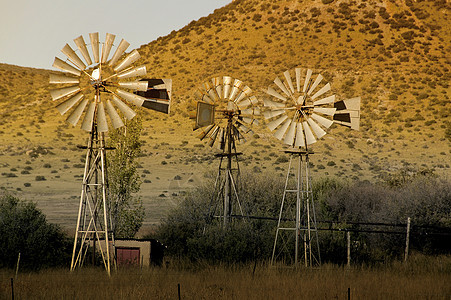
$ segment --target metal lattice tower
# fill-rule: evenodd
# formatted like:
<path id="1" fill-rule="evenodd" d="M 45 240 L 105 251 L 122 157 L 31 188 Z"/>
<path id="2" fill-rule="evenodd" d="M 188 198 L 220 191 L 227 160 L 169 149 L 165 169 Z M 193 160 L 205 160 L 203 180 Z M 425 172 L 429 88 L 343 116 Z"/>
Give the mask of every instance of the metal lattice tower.
<path id="1" fill-rule="evenodd" d="M 106 160 L 105 138 L 103 133 L 99 133 L 96 128 L 96 123 L 94 123 L 88 143 L 82 186 L 73 251 L 71 263 L 71 271 L 78 267 L 83 266 L 90 245 L 92 246 L 93 260 L 94 262 L 97 247 L 102 257 L 102 261 L 109 275 L 111 269 L 110 242 L 114 243 L 114 238 L 112 229 L 108 188 Z"/>
<path id="2" fill-rule="evenodd" d="M 285 151 L 290 157 L 282 201 L 280 209 L 271 262 L 272 265 L 278 257 L 287 259 L 288 256 L 293 255 L 294 250 L 294 264 L 298 266 L 298 261 L 301 255 L 299 253 L 301 241 L 303 245 L 304 266 L 309 267 L 320 264 L 321 260 L 319 248 L 318 234 L 315 209 L 311 181 L 309 170 L 309 155 L 314 153 L 306 151 Z M 294 236 L 294 248 L 290 250 L 291 241 Z M 289 233 L 286 236 L 285 232 Z"/>

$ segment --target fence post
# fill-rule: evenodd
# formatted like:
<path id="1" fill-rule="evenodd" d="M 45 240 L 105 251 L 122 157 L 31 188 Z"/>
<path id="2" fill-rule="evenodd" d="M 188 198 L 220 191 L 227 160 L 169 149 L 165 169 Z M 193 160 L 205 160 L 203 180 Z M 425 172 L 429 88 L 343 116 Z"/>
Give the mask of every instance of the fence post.
<path id="1" fill-rule="evenodd" d="M 19 252 L 17 261 L 16 266 L 15 278 L 17 279 L 17 277 L 19 269 L 19 265 L 20 261 L 21 253 Z"/>
<path id="2" fill-rule="evenodd" d="M 14 300 L 14 280 L 15 279 L 11 278 L 11 299 Z"/>
<path id="3" fill-rule="evenodd" d="M 410 235 L 411 219 L 409 216 L 407 219 L 406 240 L 406 242 L 405 253 L 404 262 L 406 262 L 408 258 L 409 250 L 409 243 Z"/>
<path id="4" fill-rule="evenodd" d="M 351 246 L 350 231 L 348 231 L 346 232 L 347 236 L 347 266 L 350 267 L 351 257 Z"/>

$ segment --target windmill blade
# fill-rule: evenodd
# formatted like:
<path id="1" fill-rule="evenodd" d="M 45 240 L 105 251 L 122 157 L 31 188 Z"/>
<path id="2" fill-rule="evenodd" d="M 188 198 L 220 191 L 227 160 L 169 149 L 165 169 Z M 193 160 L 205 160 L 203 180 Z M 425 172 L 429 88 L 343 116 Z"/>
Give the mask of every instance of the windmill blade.
<path id="1" fill-rule="evenodd" d="M 123 61 L 122 61 L 114 68 L 112 69 L 116 72 L 119 72 L 125 69 L 136 61 L 140 58 L 140 56 L 139 52 L 135 49 L 126 56 Z"/>
<path id="2" fill-rule="evenodd" d="M 253 133 L 253 131 L 242 123 L 238 121 L 234 122 L 236 123 L 236 127 L 240 130 L 245 134 L 251 133 L 252 135 Z"/>
<path id="3" fill-rule="evenodd" d="M 96 109 L 96 103 L 91 101 L 86 111 L 82 124 L 81 128 L 86 131 L 91 132 L 93 124 L 95 111 Z"/>
<path id="4" fill-rule="evenodd" d="M 297 91 L 299 94 L 300 90 L 300 86 L 301 74 L 301 69 L 299 68 L 295 68 L 296 80 Z"/>
<path id="5" fill-rule="evenodd" d="M 232 134 L 237 138 L 235 138 L 239 143 L 243 142 L 247 141 L 246 140 L 243 134 L 238 130 L 236 126 L 232 126 Z"/>
<path id="6" fill-rule="evenodd" d="M 208 83 L 204 83 L 204 86 L 211 99 L 212 99 L 216 102 L 220 100 L 223 94 L 222 83 L 223 80 L 222 77 L 216 77 L 212 79 L 212 83 L 213 85 L 211 87 L 211 83 L 207 82 Z"/>
<path id="7" fill-rule="evenodd" d="M 275 120 L 274 120 L 267 124 L 267 127 L 272 131 L 276 128 L 281 124 L 282 124 L 282 122 L 286 120 L 289 117 L 286 115 L 284 115 L 279 118 Z"/>
<path id="8" fill-rule="evenodd" d="M 302 126 L 304 130 L 305 140 L 306 138 L 306 144 L 308 145 L 312 144 L 316 142 L 316 139 L 313 134 L 306 120 L 301 124 L 304 126 Z"/>
<path id="9" fill-rule="evenodd" d="M 291 91 L 291 94 L 294 94 L 295 92 L 294 88 L 290 74 L 289 70 L 287 70 L 284 72 L 284 76 L 289 87 Z"/>
<path id="10" fill-rule="evenodd" d="M 263 115 L 265 119 L 269 119 L 280 115 L 285 113 L 285 110 L 281 109 L 280 110 L 276 110 L 268 111 L 263 112 Z"/>
<path id="11" fill-rule="evenodd" d="M 131 120 L 136 114 L 136 112 L 129 107 L 121 100 L 115 95 L 113 94 L 112 102 L 116 105 L 116 106 L 124 115 L 128 120 Z"/>
<path id="12" fill-rule="evenodd" d="M 250 99 L 246 99 L 244 100 L 243 100 L 238 103 L 237 102 L 237 106 L 240 108 L 238 109 L 244 109 L 253 103 L 251 101 Z"/>
<path id="13" fill-rule="evenodd" d="M 318 97 L 329 91 L 330 91 L 331 88 L 330 83 L 328 83 L 319 90 L 311 97 L 312 99 L 313 100 Z"/>
<path id="14" fill-rule="evenodd" d="M 272 101 L 267 98 L 264 98 L 263 100 L 265 108 L 266 107 L 268 107 L 272 109 L 282 108 L 285 107 L 285 104 Z"/>
<path id="15" fill-rule="evenodd" d="M 199 138 L 201 140 L 203 140 L 207 134 L 211 131 L 211 128 L 212 130 L 214 126 L 215 128 L 215 124 L 212 124 L 206 127 L 200 128 L 200 134 L 196 137 Z"/>
<path id="16" fill-rule="evenodd" d="M 100 132 L 107 132 L 108 130 L 108 125 L 105 112 L 104 105 L 102 101 L 98 103 L 96 115 L 97 127 L 97 131 Z"/>
<path id="17" fill-rule="evenodd" d="M 86 66 L 83 61 L 82 61 L 71 47 L 67 44 L 62 48 L 61 52 L 67 56 L 72 63 L 76 65 L 79 69 L 83 70 L 87 67 Z"/>
<path id="18" fill-rule="evenodd" d="M 293 145 L 296 147 L 305 147 L 305 139 L 303 131 L 302 123 L 297 123 L 296 132 L 295 144 Z"/>
<path id="19" fill-rule="evenodd" d="M 138 91 L 147 91 L 148 87 L 148 82 L 146 81 L 134 81 L 132 82 L 120 82 L 118 83 L 120 87 Z"/>
<path id="20" fill-rule="evenodd" d="M 87 65 L 91 65 L 92 63 L 86 44 L 82 35 L 81 35 L 75 39 L 74 40 L 74 41 L 77 46 L 77 47 L 82 54 L 87 64 Z"/>
<path id="21" fill-rule="evenodd" d="M 311 128 L 313 132 L 314 132 L 318 139 L 324 136 L 326 133 L 312 118 L 308 118 L 307 121 Z"/>
<path id="22" fill-rule="evenodd" d="M 253 95 L 249 97 L 250 100 L 253 105 L 259 104 L 257 103 L 259 102 L 257 97 Z"/>
<path id="23" fill-rule="evenodd" d="M 89 34 L 91 42 L 92 52 L 94 57 L 94 61 L 95 63 L 99 63 L 99 33 L 97 32 L 95 33 L 91 33 Z"/>
<path id="24" fill-rule="evenodd" d="M 277 139 L 282 140 L 282 139 L 286 132 L 292 121 L 291 119 L 287 119 L 279 128 L 274 134 L 274 135 Z"/>
<path id="25" fill-rule="evenodd" d="M 215 103 L 214 102 L 209 96 L 203 93 L 199 90 L 196 90 L 195 93 L 195 97 L 200 101 L 205 102 L 211 104 Z"/>
<path id="26" fill-rule="evenodd" d="M 333 123 L 333 121 L 323 117 L 314 113 L 310 116 L 321 125 L 326 128 L 329 128 Z"/>
<path id="27" fill-rule="evenodd" d="M 303 94 L 304 92 L 305 94 L 310 81 L 312 73 L 312 70 L 310 69 L 307 70 L 306 78 L 304 82 L 303 90 Z"/>
<path id="28" fill-rule="evenodd" d="M 126 40 L 122 39 L 116 50 L 108 64 L 110 66 L 114 66 L 122 55 L 123 55 L 128 47 L 129 47 L 130 43 L 129 44 Z"/>
<path id="29" fill-rule="evenodd" d="M 70 65 L 57 57 L 56 56 L 53 65 L 53 67 L 60 69 L 74 75 L 79 76 L 81 75 L 81 71 Z"/>
<path id="30" fill-rule="evenodd" d="M 110 100 L 107 100 L 106 103 L 106 111 L 110 118 L 112 124 L 115 129 L 122 127 L 124 124 L 121 118 L 115 109 Z"/>
<path id="31" fill-rule="evenodd" d="M 242 90 L 241 89 L 241 93 L 235 101 L 236 102 L 238 103 L 239 102 L 246 97 L 250 97 L 252 95 L 252 91 L 248 86 L 244 86 Z"/>
<path id="32" fill-rule="evenodd" d="M 114 40 L 116 36 L 114 34 L 106 33 L 106 37 L 103 45 L 102 48 L 101 63 L 103 64 L 107 62 L 110 51 L 113 45 Z"/>
<path id="33" fill-rule="evenodd" d="M 53 100 L 54 101 L 62 98 L 73 94 L 81 90 L 79 86 L 70 86 L 72 87 L 67 87 L 63 88 L 50 90 L 50 93 Z"/>
<path id="34" fill-rule="evenodd" d="M 223 97 L 224 99 L 228 99 L 232 83 L 232 77 L 226 76 L 224 76 L 223 79 L 223 83 L 224 91 L 223 89 L 224 94 Z"/>
<path id="35" fill-rule="evenodd" d="M 270 87 L 269 86 L 266 92 L 266 93 L 279 99 L 285 102 L 287 101 L 287 98 L 281 95 L 276 91 L 272 88 Z"/>
<path id="36" fill-rule="evenodd" d="M 318 107 L 314 107 L 313 112 L 315 112 L 327 115 L 332 116 L 335 114 L 336 110 L 336 108 L 328 108 Z"/>
<path id="37" fill-rule="evenodd" d="M 214 102 L 217 102 L 218 101 L 220 97 L 218 96 L 218 92 L 217 88 L 212 88 L 207 91 L 209 92 L 207 92 L 210 98 L 213 99 Z"/>
<path id="38" fill-rule="evenodd" d="M 244 109 L 250 105 L 252 105 L 254 106 L 258 104 L 258 100 L 255 95 L 254 97 L 253 95 L 248 98 L 243 100 L 237 101 L 236 100 L 237 105 L 240 109 Z"/>
<path id="39" fill-rule="evenodd" d="M 66 121 L 74 126 L 77 124 L 89 100 L 85 99 L 83 101 L 78 104 L 78 105 L 71 114 L 66 120 Z"/>
<path id="40" fill-rule="evenodd" d="M 258 120 L 253 118 L 247 117 L 242 117 L 242 121 L 243 121 L 248 124 L 257 124 L 258 126 Z"/>
<path id="41" fill-rule="evenodd" d="M 214 144 L 219 131 L 219 126 L 216 126 L 210 135 L 208 135 L 208 145 L 211 147 L 213 147 Z"/>
<path id="42" fill-rule="evenodd" d="M 235 79 L 233 84 L 232 91 L 229 97 L 230 100 L 236 100 L 236 98 L 239 93 L 240 89 L 243 84 L 241 80 Z"/>
<path id="43" fill-rule="evenodd" d="M 234 103 L 232 101 L 228 101 L 227 104 L 227 109 L 228 111 L 232 111 L 236 110 L 234 108 Z"/>
<path id="44" fill-rule="evenodd" d="M 81 93 L 77 93 L 77 94 L 67 100 L 56 106 L 57 110 L 59 111 L 61 115 L 63 115 L 75 105 L 78 101 L 82 99 L 84 95 Z"/>
<path id="45" fill-rule="evenodd" d="M 318 100 L 313 103 L 313 105 L 320 105 L 327 104 L 335 102 L 335 95 L 330 95 L 332 96 L 329 96 L 325 98 Z"/>
<path id="46" fill-rule="evenodd" d="M 321 74 L 318 74 L 317 78 L 316 79 L 312 85 L 307 93 L 309 96 L 313 91 L 317 86 L 318 86 L 321 81 L 322 81 L 323 77 Z"/>
<path id="47" fill-rule="evenodd" d="M 284 140 L 284 143 L 288 145 L 293 146 L 294 142 L 295 142 L 296 126 L 297 123 L 295 121 L 291 121 L 291 123 Z"/>
<path id="48" fill-rule="evenodd" d="M 117 89 L 116 92 L 118 95 L 119 96 L 125 99 L 129 102 L 132 103 L 137 106 L 141 107 L 146 100 L 146 98 L 140 96 L 120 89 Z"/>
<path id="49" fill-rule="evenodd" d="M 289 98 L 291 95 L 291 94 L 287 88 L 277 76 L 276 79 L 275 78 L 274 82 Z"/>
<path id="50" fill-rule="evenodd" d="M 241 110 L 241 116 L 247 116 L 252 117 L 260 115 L 260 109 L 257 107 L 252 107 L 247 109 Z"/>
<path id="51" fill-rule="evenodd" d="M 117 76 L 118 79 L 123 79 L 127 78 L 144 76 L 147 74 L 146 70 L 146 66 L 141 66 L 119 73 Z"/>
<path id="52" fill-rule="evenodd" d="M 79 83 L 79 79 L 74 77 L 67 76 L 59 74 L 50 74 L 49 83 L 52 84 L 77 84 Z"/>

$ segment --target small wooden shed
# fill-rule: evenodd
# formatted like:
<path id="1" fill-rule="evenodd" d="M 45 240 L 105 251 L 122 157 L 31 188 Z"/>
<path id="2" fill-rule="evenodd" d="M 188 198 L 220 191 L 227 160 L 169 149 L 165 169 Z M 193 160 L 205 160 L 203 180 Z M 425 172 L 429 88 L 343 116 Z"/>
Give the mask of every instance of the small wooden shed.
<path id="1" fill-rule="evenodd" d="M 140 267 L 161 266 L 163 262 L 164 252 L 165 246 L 157 240 L 153 239 L 115 239 L 115 252 L 116 262 L 118 267 L 138 266 Z"/>

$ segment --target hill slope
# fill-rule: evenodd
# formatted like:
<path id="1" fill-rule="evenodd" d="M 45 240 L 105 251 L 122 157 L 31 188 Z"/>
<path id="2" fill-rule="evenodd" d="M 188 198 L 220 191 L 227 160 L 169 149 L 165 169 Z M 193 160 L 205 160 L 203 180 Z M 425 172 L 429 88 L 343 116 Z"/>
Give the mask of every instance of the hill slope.
<path id="1" fill-rule="evenodd" d="M 284 71 L 299 66 L 321 72 L 332 85 L 333 92 L 342 98 L 360 95 L 362 99 L 361 131 L 355 132 L 335 126 L 314 147 L 316 154 L 312 157 L 314 178 L 327 175 L 359 179 L 379 180 L 384 174 L 396 172 L 401 169 L 434 169 L 436 173 L 449 176 L 451 123 L 449 119 L 450 105 L 450 31 L 449 19 L 450 5 L 447 1 L 433 0 L 418 1 L 408 0 L 333 1 L 325 0 L 286 1 L 281 0 L 236 0 L 208 16 L 192 22 L 180 30 L 143 46 L 139 49 L 151 77 L 173 78 L 173 113 L 169 116 L 142 110 L 145 130 L 143 137 L 146 157 L 142 159 L 142 196 L 148 211 L 147 224 L 158 222 L 163 213 L 178 201 L 178 192 L 202 181 L 203 172 L 217 168 L 209 148 L 195 138 L 187 112 L 194 107 L 193 94 L 196 86 L 214 76 L 227 75 L 240 79 L 258 94 Z M 0 173 L 3 187 L 37 201 L 49 216 L 59 222 L 73 224 L 78 203 L 84 153 L 75 146 L 85 143 L 86 135 L 81 129 L 67 125 L 54 107 L 48 92 L 48 70 L 38 70 L 0 64 Z M 280 152 L 282 145 L 263 126 L 256 129 L 257 135 L 238 149 L 245 153 L 243 164 L 247 170 L 283 175 L 286 171 L 286 156 Z"/>

